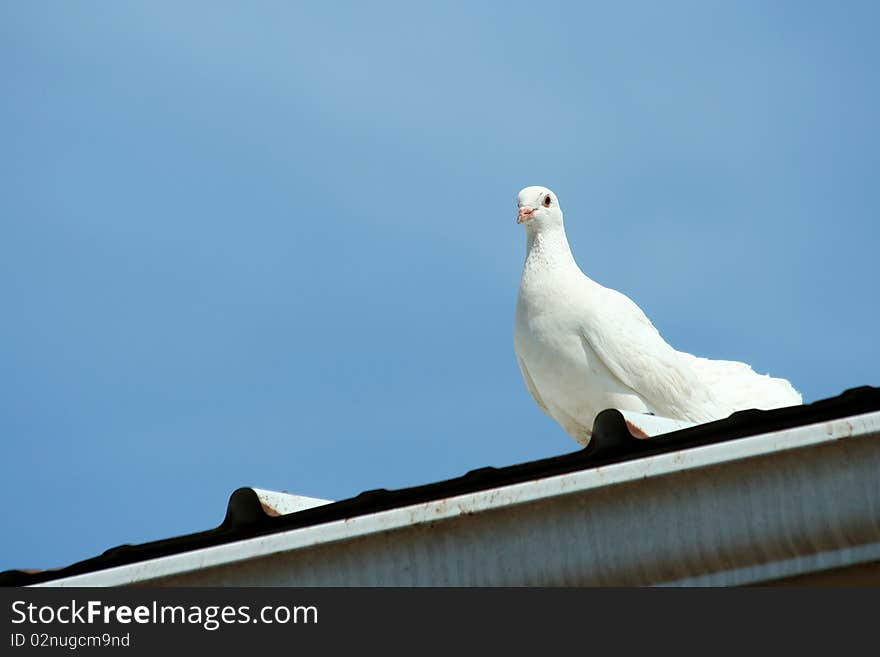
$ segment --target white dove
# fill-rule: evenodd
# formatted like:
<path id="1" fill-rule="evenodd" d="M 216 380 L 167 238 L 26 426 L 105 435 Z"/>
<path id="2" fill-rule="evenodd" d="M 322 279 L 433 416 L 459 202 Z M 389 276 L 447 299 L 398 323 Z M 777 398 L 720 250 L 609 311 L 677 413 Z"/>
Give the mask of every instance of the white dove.
<path id="1" fill-rule="evenodd" d="M 524 381 L 537 404 L 583 446 L 589 442 L 594 419 L 600 411 L 610 408 L 646 413 L 697 423 L 724 418 L 738 410 L 755 408 L 766 409 L 802 404 L 802 398 L 787 380 L 757 374 L 745 363 L 701 358 L 674 349 L 662 337 L 641 309 L 624 294 L 596 283 L 581 271 L 571 252 L 564 229 L 563 214 L 556 195 L 546 187 L 530 186 L 518 192 L 519 222 L 525 226 L 528 246 L 516 306 L 514 337 L 515 352 Z"/>

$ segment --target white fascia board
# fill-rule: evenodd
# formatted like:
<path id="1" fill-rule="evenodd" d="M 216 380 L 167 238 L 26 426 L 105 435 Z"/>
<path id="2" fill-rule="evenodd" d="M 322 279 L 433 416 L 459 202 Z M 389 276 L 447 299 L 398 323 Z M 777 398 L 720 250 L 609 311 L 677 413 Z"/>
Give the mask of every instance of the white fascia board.
<path id="1" fill-rule="evenodd" d="M 175 582 L 186 582 L 184 575 L 263 559 L 296 551 L 344 542 L 353 550 L 358 540 L 380 533 L 394 533 L 421 525 L 433 525 L 467 515 L 470 522 L 478 522 L 481 514 L 492 512 L 493 517 L 506 509 L 580 495 L 603 488 L 638 482 L 638 486 L 647 486 L 651 480 L 674 477 L 714 467 L 796 450 L 807 459 L 812 447 L 832 444 L 845 439 L 880 438 L 880 412 L 865 414 L 627 461 L 500 487 L 297 529 L 290 530 L 46 582 L 36 586 L 113 586 L 151 583 L 163 579 Z M 796 473 L 786 472 L 780 476 L 789 478 L 778 485 L 794 481 Z M 699 583 L 699 579 L 677 578 L 683 583 Z M 468 550 L 471 555 L 482 546 L 469 545 Z M 680 513 L 678 509 L 663 510 L 671 514 Z M 779 490 L 771 491 L 767 495 L 779 495 Z"/>

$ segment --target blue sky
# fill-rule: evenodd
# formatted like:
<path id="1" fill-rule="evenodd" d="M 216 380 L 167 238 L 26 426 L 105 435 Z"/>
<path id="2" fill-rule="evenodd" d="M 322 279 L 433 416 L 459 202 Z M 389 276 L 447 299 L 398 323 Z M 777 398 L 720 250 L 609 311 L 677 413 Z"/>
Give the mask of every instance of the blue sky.
<path id="1" fill-rule="evenodd" d="M 880 210 L 877 3 L 725 2 L 479 3 L 63 2 L 0 3 L 0 301 L 0 492 L 4 500 L 0 568 L 63 566 L 117 545 L 163 538 L 216 526 L 232 489 L 250 485 L 340 500 L 371 488 L 413 485 L 574 450 L 577 445 L 534 405 L 520 379 L 512 349 L 513 311 L 524 250 L 524 231 L 514 223 L 516 192 L 525 185 L 546 184 L 559 195 L 575 256 L 588 275 L 635 298 L 674 347 L 701 355 L 745 360 L 760 371 L 788 377 L 809 401 L 880 381 L 876 258 Z"/>

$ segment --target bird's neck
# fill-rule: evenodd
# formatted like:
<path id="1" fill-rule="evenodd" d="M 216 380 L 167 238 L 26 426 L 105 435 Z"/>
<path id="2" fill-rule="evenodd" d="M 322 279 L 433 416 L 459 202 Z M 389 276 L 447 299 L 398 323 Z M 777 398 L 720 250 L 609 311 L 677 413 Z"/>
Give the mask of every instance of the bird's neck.
<path id="1" fill-rule="evenodd" d="M 552 227 L 545 227 L 540 231 L 527 231 L 527 249 L 524 267 L 524 276 L 541 272 L 556 271 L 562 271 L 571 269 L 580 271 L 573 257 L 563 226 L 556 226 Z"/>

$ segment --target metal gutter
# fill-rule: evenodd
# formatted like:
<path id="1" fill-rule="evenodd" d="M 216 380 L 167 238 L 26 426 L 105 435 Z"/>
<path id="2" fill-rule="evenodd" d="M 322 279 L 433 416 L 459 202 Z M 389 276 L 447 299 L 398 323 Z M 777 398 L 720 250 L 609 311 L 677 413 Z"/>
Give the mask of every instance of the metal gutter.
<path id="1" fill-rule="evenodd" d="M 637 438 L 647 438 L 669 433 L 696 426 L 695 423 L 682 420 L 678 420 L 664 417 L 630 411 L 622 410 L 620 412 L 625 421 L 630 433 Z"/>
<path id="2" fill-rule="evenodd" d="M 258 499 L 264 513 L 271 517 L 289 514 L 332 503 L 332 500 L 316 498 L 299 495 L 256 488 L 252 488 Z"/>
<path id="3" fill-rule="evenodd" d="M 307 526 L 58 579 L 40 586 L 197 585 L 280 585 L 303 586 L 376 585 L 545 585 L 746 584 L 874 559 L 880 540 L 880 411 L 863 414 L 628 460 Z"/>

